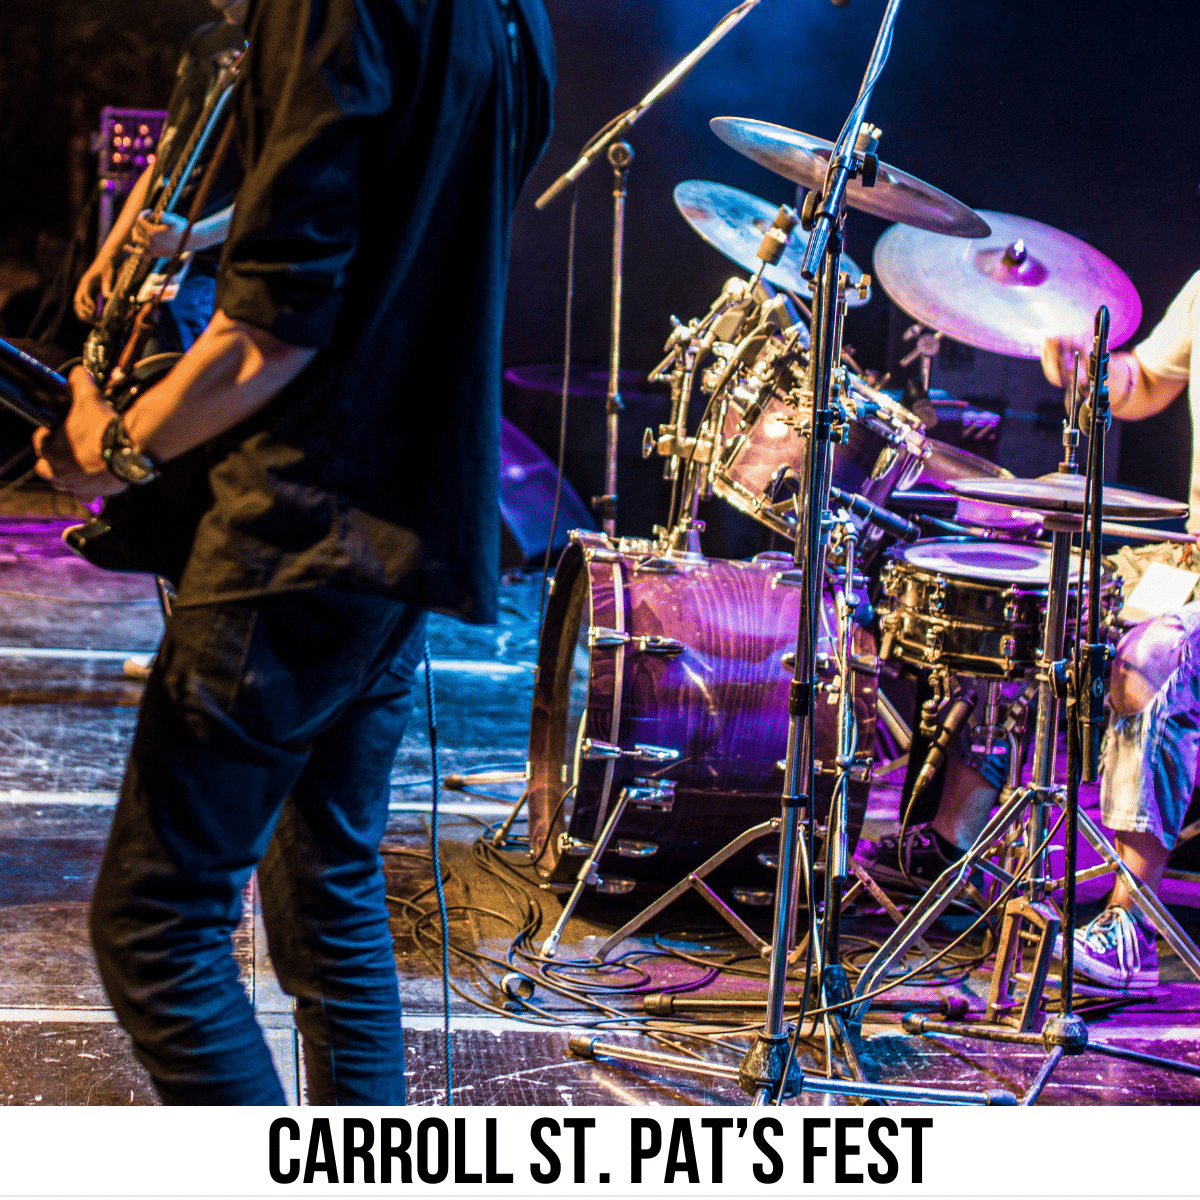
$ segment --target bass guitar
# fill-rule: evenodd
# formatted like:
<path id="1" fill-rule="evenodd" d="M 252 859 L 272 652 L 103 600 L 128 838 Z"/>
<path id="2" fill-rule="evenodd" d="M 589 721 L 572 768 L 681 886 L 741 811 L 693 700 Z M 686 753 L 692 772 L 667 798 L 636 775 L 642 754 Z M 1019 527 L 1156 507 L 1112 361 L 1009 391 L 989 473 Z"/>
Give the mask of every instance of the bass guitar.
<path id="1" fill-rule="evenodd" d="M 83 363 L 99 387 L 104 388 L 117 362 L 147 284 L 163 274 L 172 260 L 165 258 L 154 259 L 132 253 L 125 258 L 102 311 L 84 346 Z M 173 212 L 215 133 L 220 128 L 236 79 L 242 51 L 230 50 L 220 56 L 218 75 L 208 90 L 203 107 L 186 143 L 169 170 L 154 184 L 149 219 L 152 224 L 159 224 L 163 213 Z M 165 286 L 169 281 L 164 275 L 161 282 Z"/>

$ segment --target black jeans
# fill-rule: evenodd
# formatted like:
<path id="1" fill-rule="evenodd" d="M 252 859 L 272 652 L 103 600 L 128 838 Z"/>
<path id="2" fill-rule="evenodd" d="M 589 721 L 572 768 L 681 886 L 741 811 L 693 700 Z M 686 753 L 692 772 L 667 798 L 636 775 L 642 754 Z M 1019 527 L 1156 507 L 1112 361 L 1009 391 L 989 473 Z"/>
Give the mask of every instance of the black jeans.
<path id="1" fill-rule="evenodd" d="M 387 820 L 390 772 L 412 705 L 412 683 L 424 638 L 424 611 L 392 601 L 325 588 L 239 603 L 175 610 L 149 681 L 91 912 L 92 939 L 102 978 L 121 1021 L 166 1103 L 279 1104 L 284 1096 L 239 977 L 230 938 L 241 917 L 241 890 L 257 864 L 272 963 L 282 985 L 296 1000 L 296 1022 L 303 1035 L 310 1101 L 319 1104 L 399 1104 L 404 1100 L 404 1061 L 398 988 L 379 845 Z"/>

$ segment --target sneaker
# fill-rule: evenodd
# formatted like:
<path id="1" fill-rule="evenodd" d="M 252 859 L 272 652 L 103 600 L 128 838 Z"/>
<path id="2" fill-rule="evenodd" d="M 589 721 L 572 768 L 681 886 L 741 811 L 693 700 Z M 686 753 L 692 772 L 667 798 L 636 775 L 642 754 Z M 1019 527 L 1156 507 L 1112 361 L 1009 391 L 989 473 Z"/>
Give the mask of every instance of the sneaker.
<path id="1" fill-rule="evenodd" d="M 1129 990 L 1143 990 L 1157 987 L 1159 980 L 1157 948 L 1154 936 L 1147 933 L 1127 909 L 1113 904 L 1084 928 L 1076 930 L 1074 944 L 1074 974 L 1106 987 Z"/>
<path id="2" fill-rule="evenodd" d="M 931 822 L 913 825 L 904 832 L 902 845 L 899 835 L 887 835 L 875 843 L 865 843 L 859 848 L 858 857 L 863 866 L 877 882 L 902 887 L 925 888 L 939 877 L 953 861 L 945 855 L 932 829 Z"/>

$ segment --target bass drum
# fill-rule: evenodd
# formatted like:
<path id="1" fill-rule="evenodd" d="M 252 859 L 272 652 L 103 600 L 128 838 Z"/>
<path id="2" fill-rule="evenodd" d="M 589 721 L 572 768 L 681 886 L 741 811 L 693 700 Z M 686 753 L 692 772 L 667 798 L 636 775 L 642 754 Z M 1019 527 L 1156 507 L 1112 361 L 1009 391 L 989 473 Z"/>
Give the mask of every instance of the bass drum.
<path id="1" fill-rule="evenodd" d="M 600 871 L 672 884 L 743 831 L 780 813 L 788 719 L 788 694 L 801 597 L 788 555 L 764 554 L 750 562 L 656 557 L 647 542 L 612 542 L 602 534 L 576 532 L 557 566 L 539 649 L 530 738 L 528 794 L 531 858 L 541 876 L 560 881 L 576 875 L 582 858 L 570 854 L 571 841 L 592 842 L 623 788 L 636 789 L 653 807 L 629 803 L 600 866 Z M 818 778 L 817 815 L 826 814 L 833 784 L 837 705 L 836 674 L 832 661 L 837 618 L 827 598 L 818 650 L 823 682 L 815 708 L 815 758 L 824 764 Z M 878 664 L 873 634 L 861 629 L 855 633 L 853 685 L 860 754 L 874 751 Z M 756 856 L 777 850 L 777 842 L 764 837 L 736 860 L 745 885 L 770 888 L 775 876 Z M 856 842 L 866 807 L 868 783 L 849 784 L 850 844 Z"/>

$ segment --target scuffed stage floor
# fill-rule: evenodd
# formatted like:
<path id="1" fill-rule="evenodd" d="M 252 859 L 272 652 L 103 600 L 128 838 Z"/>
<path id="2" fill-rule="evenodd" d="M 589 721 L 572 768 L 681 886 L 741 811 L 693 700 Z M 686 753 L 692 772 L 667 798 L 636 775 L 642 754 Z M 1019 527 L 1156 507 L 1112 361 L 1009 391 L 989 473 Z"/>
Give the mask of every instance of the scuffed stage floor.
<path id="1" fill-rule="evenodd" d="M 0 1088 L 0 1104 L 151 1104 L 154 1091 L 109 1010 L 86 944 L 86 910 L 136 714 L 141 687 L 123 670 L 127 658 L 152 654 L 162 628 L 152 581 L 93 572 L 58 544 L 63 520 L 0 518 Z M 453 979 L 468 995 L 488 1000 L 490 1011 L 455 993 L 450 1004 L 456 1104 L 745 1103 L 734 1084 L 572 1058 L 567 1039 L 602 1016 L 540 986 L 528 1006 L 472 982 L 470 963 L 455 954 Z M 527 579 L 504 585 L 502 625 L 480 630 L 435 617 L 430 630 L 443 773 L 523 765 L 535 650 L 537 585 Z M 432 941 L 415 939 L 404 900 L 432 906 L 426 711 L 421 698 L 393 772 L 393 812 L 386 845 L 398 964 L 406 1006 L 407 1059 L 413 1103 L 436 1103 L 443 1092 L 441 980 Z M 560 912 L 560 896 L 482 862 L 472 848 L 482 826 L 500 821 L 515 789 L 497 788 L 495 798 L 444 792 L 442 843 L 453 945 L 502 959 L 526 903 L 541 907 L 540 942 Z M 866 1027 L 869 1062 L 881 1081 L 1024 1091 L 1043 1060 L 1039 1051 L 967 1040 L 918 1040 L 901 1033 L 898 1010 L 875 1008 Z M 1145 1002 L 1099 1014 L 1091 1027 L 1095 1038 L 1185 1060 L 1200 1059 L 1200 986 L 1161 940 L 1162 985 Z M 1063 1063 L 1042 1103 L 1197 1103 L 1200 1080 L 1090 1054 Z M 251 886 L 234 950 L 281 1075 L 294 1097 L 304 1094 L 289 1001 L 275 984 Z M 589 896 L 569 926 L 559 958 L 581 957 L 648 901 L 640 889 L 625 897 Z M 687 997 L 745 1001 L 732 1018 L 750 1027 L 761 1017 L 761 963 L 743 955 L 737 966 L 759 977 L 723 975 Z M 703 969 L 683 959 L 647 957 L 639 992 L 607 995 L 610 1007 L 637 1015 L 642 993 L 700 978 Z M 716 934 L 711 911 L 697 903 L 675 906 L 655 927 L 663 945 L 696 949 Z M 958 994 L 980 1010 L 988 976 L 980 972 L 938 990 L 906 988 L 905 1002 Z M 1200 930 L 1200 887 L 1170 883 L 1165 897 L 1194 938 Z M 868 814 L 868 832 L 878 833 L 889 818 L 889 791 L 878 787 Z M 848 934 L 877 938 L 887 932 L 886 917 L 850 917 Z M 1105 886 L 1096 880 L 1083 890 L 1089 916 Z M 736 1065 L 737 1043 L 729 1033 L 730 1050 L 705 1053 Z M 744 951 L 744 944 L 722 933 L 720 947 Z M 767 909 L 746 915 L 763 929 Z"/>

